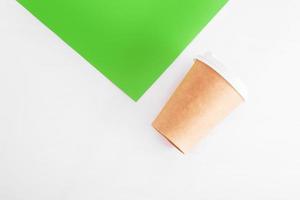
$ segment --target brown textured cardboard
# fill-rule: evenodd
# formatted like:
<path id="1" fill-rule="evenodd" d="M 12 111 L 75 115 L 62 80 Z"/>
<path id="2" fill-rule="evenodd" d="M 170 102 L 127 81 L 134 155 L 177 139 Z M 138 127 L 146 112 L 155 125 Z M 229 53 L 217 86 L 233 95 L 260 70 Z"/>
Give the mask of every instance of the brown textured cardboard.
<path id="1" fill-rule="evenodd" d="M 236 107 L 244 100 L 237 91 L 219 74 L 209 66 L 203 62 L 196 60 L 192 67 L 176 90 L 152 124 L 154 128 L 168 140 L 179 150 L 183 153 L 187 152 L 200 140 L 216 125 L 223 119 Z"/>

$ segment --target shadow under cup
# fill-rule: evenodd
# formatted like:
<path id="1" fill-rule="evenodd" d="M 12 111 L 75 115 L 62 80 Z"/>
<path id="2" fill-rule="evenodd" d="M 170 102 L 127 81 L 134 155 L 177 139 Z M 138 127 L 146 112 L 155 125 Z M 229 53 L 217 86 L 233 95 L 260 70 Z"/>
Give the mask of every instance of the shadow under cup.
<path id="1" fill-rule="evenodd" d="M 227 72 L 221 64 L 210 55 L 202 57 L 198 57 L 195 61 L 192 67 L 175 91 L 153 123 L 153 127 L 181 152 L 186 153 L 205 136 L 207 135 L 209 131 L 221 121 L 245 99 L 245 91 L 240 81 Z"/>

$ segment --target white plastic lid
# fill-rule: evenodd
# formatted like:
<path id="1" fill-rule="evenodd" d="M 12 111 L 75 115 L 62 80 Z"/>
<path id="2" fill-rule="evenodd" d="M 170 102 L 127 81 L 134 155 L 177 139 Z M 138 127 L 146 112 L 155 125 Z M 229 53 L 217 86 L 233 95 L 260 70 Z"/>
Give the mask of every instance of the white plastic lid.
<path id="1" fill-rule="evenodd" d="M 247 99 L 248 93 L 246 88 L 243 82 L 230 70 L 229 70 L 210 53 L 206 53 L 203 55 L 199 55 L 194 59 L 197 60 L 198 60 L 206 64 L 210 67 L 220 75 L 237 91 L 242 97 L 245 101 Z"/>

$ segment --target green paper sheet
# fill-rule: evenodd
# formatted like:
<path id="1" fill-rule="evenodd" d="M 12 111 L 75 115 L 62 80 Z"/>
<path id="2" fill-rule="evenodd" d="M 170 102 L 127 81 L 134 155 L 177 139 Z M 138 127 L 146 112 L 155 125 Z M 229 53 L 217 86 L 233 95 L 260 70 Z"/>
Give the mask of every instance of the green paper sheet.
<path id="1" fill-rule="evenodd" d="M 222 7 L 228 0 L 17 0 L 21 4 L 61 38 L 97 69 L 133 99 L 137 101 L 153 83 L 176 58 L 192 40 Z"/>

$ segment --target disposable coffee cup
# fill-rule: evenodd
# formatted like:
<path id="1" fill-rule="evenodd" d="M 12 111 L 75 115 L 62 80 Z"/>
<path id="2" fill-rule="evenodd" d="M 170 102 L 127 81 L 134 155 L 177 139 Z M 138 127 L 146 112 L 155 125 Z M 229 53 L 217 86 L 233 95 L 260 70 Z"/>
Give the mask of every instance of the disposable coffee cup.
<path id="1" fill-rule="evenodd" d="M 155 129 L 180 151 L 183 153 L 187 152 L 204 137 L 209 133 L 209 131 L 225 118 L 231 112 L 240 104 L 245 101 L 247 94 L 244 86 L 240 79 L 227 69 L 215 58 L 210 54 L 196 57 L 193 65 L 164 107 L 152 124 Z"/>

